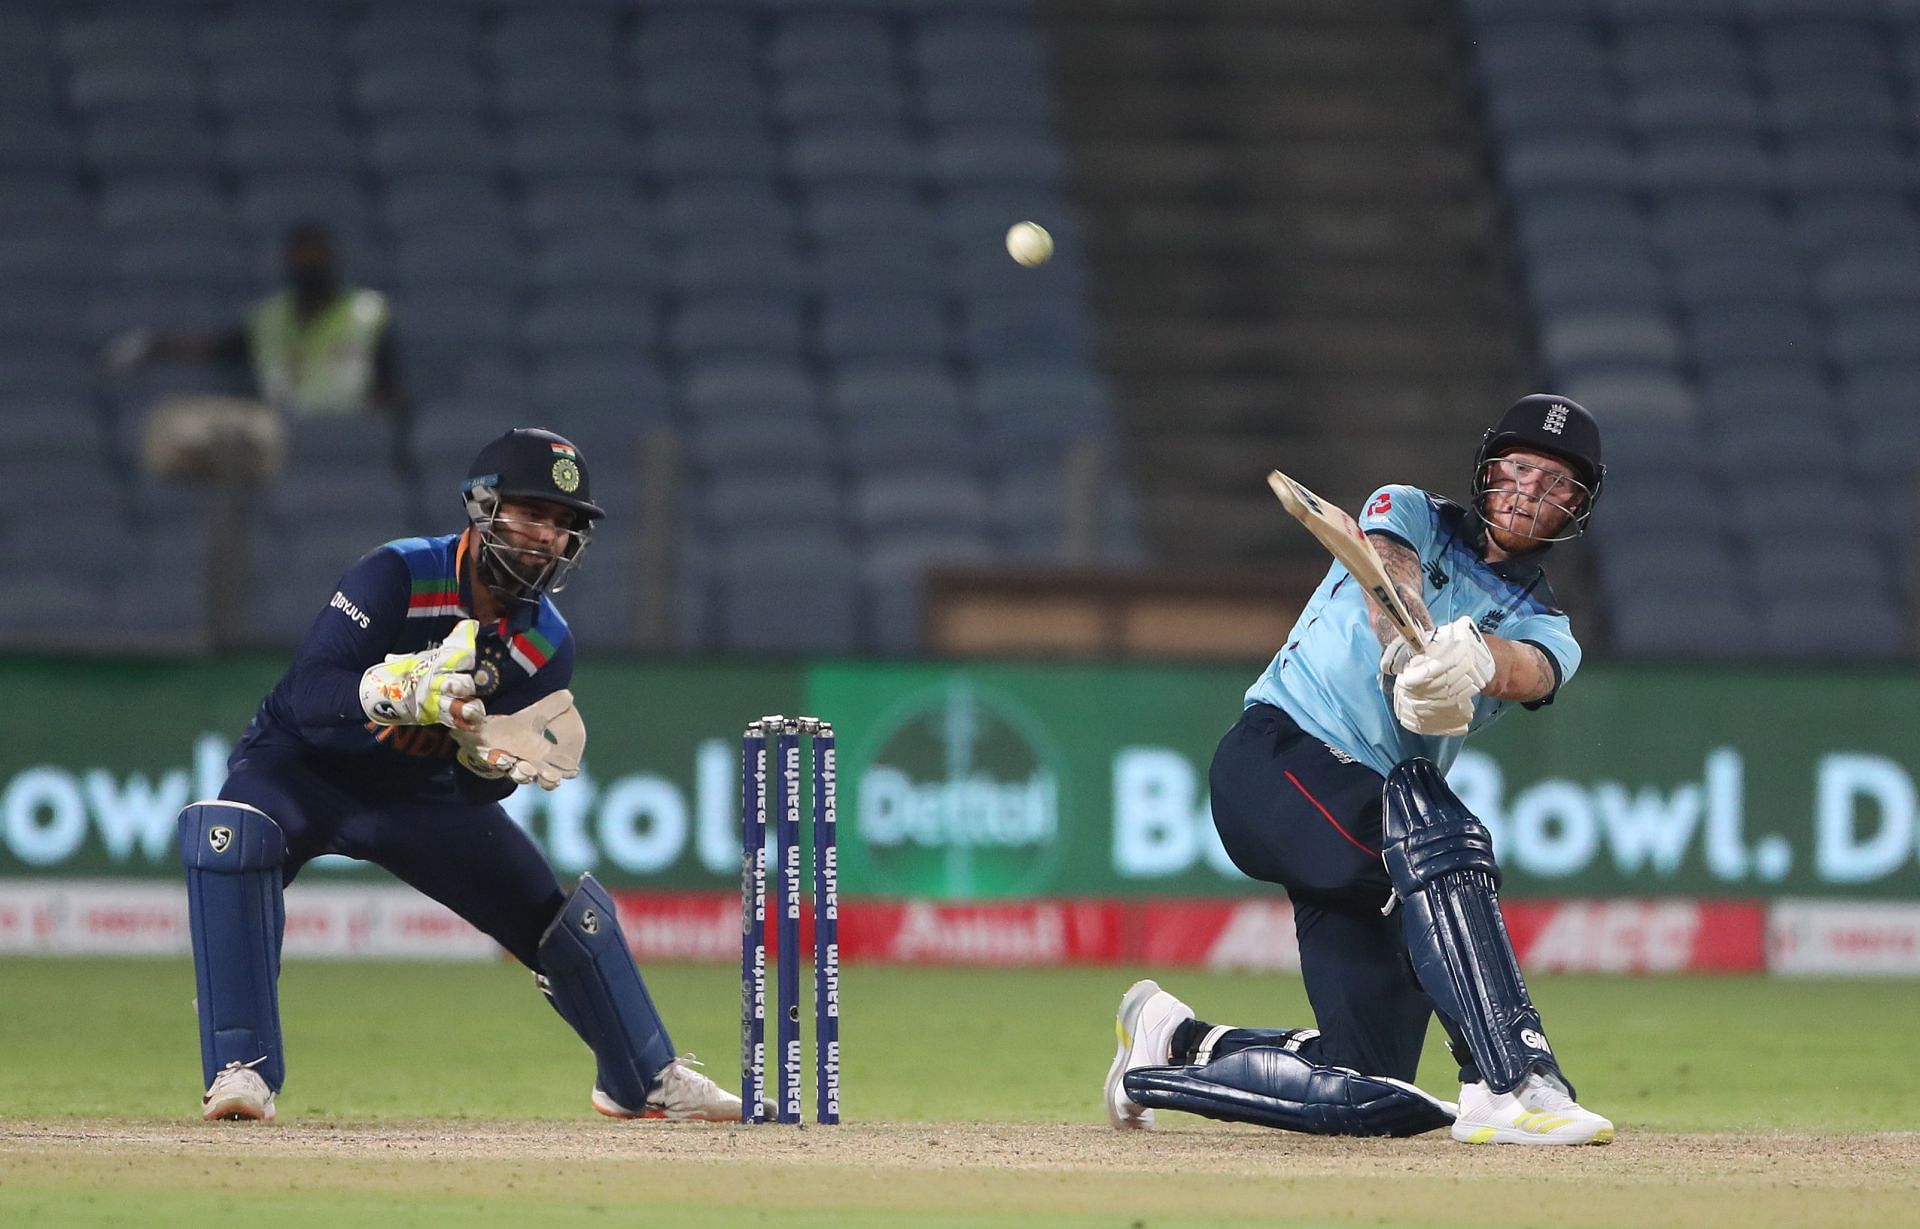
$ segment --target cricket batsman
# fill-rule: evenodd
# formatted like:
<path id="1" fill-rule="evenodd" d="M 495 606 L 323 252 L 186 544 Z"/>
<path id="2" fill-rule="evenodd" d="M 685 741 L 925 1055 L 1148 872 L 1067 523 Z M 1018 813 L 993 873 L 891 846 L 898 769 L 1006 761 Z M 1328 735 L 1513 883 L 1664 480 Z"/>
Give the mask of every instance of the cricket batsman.
<path id="1" fill-rule="evenodd" d="M 1500 875 L 1487 829 L 1448 788 L 1443 776 L 1466 737 L 1517 704 L 1532 711 L 1552 703 L 1580 665 L 1581 652 L 1540 568 L 1547 549 L 1584 532 L 1604 480 L 1598 426 L 1586 409 L 1566 397 L 1538 394 L 1519 399 L 1480 440 L 1467 507 L 1404 484 L 1377 489 L 1358 518 L 1409 612 L 1428 632 L 1428 649 L 1415 653 L 1339 562 L 1330 569 L 1266 671 L 1246 693 L 1241 718 L 1220 742 L 1211 769 L 1212 813 L 1226 852 L 1249 877 L 1284 886 L 1293 904 L 1302 975 L 1318 1028 L 1270 1029 L 1211 1025 L 1150 979 L 1138 982 L 1123 996 L 1116 1021 L 1119 1044 L 1104 1088 L 1109 1119 L 1116 1128 L 1147 1128 L 1159 1108 L 1318 1134 L 1409 1136 L 1446 1126 L 1465 1143 L 1604 1144 L 1614 1138 L 1612 1122 L 1580 1106 L 1522 978 L 1496 899 Z M 1411 1084 L 1432 1014 L 1445 1028 L 1462 1083 L 1457 1104 L 1432 1097 Z"/>
<path id="2" fill-rule="evenodd" d="M 499 804 L 516 786 L 554 787 L 576 774 L 585 733 L 568 691 L 576 652 L 567 624 L 552 600 L 580 560 L 602 509 L 592 501 L 586 461 L 568 440 L 546 430 L 516 428 L 482 447 L 463 486 L 467 525 L 459 534 L 389 541 L 349 568 L 232 753 L 220 797 L 185 807 L 177 830 L 188 890 L 207 1119 L 272 1120 L 285 1072 L 277 989 L 284 918 L 282 890 L 318 855 L 339 854 L 380 865 L 486 933 L 535 974 L 536 984 L 596 1057 L 592 1107 L 609 1116 L 738 1121 L 741 1103 L 677 1055 L 622 934 L 613 900 L 589 874 L 564 893 L 542 853 Z"/>

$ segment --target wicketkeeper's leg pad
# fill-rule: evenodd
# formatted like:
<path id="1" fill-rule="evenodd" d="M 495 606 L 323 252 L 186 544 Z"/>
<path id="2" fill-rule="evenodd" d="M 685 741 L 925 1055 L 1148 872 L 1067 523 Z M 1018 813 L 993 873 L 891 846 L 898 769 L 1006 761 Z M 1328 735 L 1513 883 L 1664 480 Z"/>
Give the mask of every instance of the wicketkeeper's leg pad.
<path id="1" fill-rule="evenodd" d="M 205 1087 L 231 1062 L 252 1064 L 271 1089 L 280 1090 L 285 1076 L 277 990 L 284 922 L 282 883 L 285 843 L 280 827 L 262 811 L 238 802 L 208 801 L 187 805 L 178 820 L 179 851 L 185 872 L 197 985 L 197 1006 Z"/>
<path id="2" fill-rule="evenodd" d="M 577 1031 L 596 1057 L 601 1090 L 624 1108 L 639 1113 L 657 1081 L 658 1074 L 677 1057 L 675 1051 L 620 928 L 613 900 L 589 873 L 584 875 L 540 940 L 538 952 L 555 1010 Z"/>
<path id="3" fill-rule="evenodd" d="M 1454 1107 L 1400 1080 L 1363 1074 L 1346 1068 L 1315 1065 L 1293 1051 L 1269 1045 L 1238 1050 L 1205 1066 L 1133 1068 L 1123 1076 L 1126 1095 L 1141 1106 L 1183 1111 L 1225 1121 L 1243 1122 L 1316 1135 L 1408 1137 L 1450 1125 L 1455 1119 Z"/>
<path id="4" fill-rule="evenodd" d="M 1431 761 L 1416 757 L 1397 765 L 1387 778 L 1384 792 L 1383 857 L 1399 903 L 1403 931 L 1416 976 L 1437 1009 L 1464 1036 L 1475 1063 L 1492 1091 L 1509 1092 L 1535 1071 L 1560 1082 L 1573 1094 L 1547 1041 L 1539 1013 L 1531 1003 L 1498 903 L 1499 873 L 1487 828 L 1454 795 Z"/>

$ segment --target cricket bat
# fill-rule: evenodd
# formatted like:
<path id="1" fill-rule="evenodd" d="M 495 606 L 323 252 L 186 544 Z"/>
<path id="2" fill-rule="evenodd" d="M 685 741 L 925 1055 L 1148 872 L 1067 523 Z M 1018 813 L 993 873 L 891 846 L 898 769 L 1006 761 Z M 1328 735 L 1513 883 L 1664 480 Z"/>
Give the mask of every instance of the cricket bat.
<path id="1" fill-rule="evenodd" d="M 1329 503 L 1277 469 L 1269 473 L 1267 482 L 1286 510 L 1299 521 L 1330 551 L 1395 625 L 1400 634 L 1417 653 L 1427 648 L 1424 630 L 1414 622 L 1390 580 L 1376 551 L 1349 513 Z"/>

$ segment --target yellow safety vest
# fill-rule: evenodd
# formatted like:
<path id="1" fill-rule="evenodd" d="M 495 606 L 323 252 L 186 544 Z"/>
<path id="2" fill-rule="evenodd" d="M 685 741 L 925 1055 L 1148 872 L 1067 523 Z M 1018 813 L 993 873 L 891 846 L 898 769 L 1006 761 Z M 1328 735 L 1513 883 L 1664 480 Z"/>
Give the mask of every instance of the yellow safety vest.
<path id="1" fill-rule="evenodd" d="M 390 318 L 385 297 L 375 290 L 348 290 L 321 313 L 303 322 L 296 317 L 292 292 L 281 292 L 263 301 L 251 316 L 249 334 L 252 365 L 263 400 L 289 414 L 313 417 L 354 415 L 366 412 L 374 376 L 374 357 L 379 339 Z"/>

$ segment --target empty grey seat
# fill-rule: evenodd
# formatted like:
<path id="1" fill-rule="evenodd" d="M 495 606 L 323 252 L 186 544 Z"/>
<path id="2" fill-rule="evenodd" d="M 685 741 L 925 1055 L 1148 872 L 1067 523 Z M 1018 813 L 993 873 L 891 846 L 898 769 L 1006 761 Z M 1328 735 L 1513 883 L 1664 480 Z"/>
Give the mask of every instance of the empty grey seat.
<path id="1" fill-rule="evenodd" d="M 319 112 L 337 110 L 344 97 L 343 81 L 335 69 L 323 60 L 247 61 L 220 66 L 211 79 L 210 95 L 218 109 L 234 120 L 276 110 Z"/>
<path id="2" fill-rule="evenodd" d="M 817 533 L 840 541 L 843 512 L 843 491 L 831 473 L 822 467 L 805 468 L 782 463 L 773 467 L 716 472 L 690 490 L 690 500 L 702 525 L 726 542 L 784 540 L 792 533 Z"/>
<path id="3" fill-rule="evenodd" d="M 262 12 L 238 11 L 213 21 L 203 21 L 195 31 L 199 52 L 211 63 L 222 68 L 267 61 L 285 64 L 326 64 L 337 57 L 341 33 L 326 12 L 315 9 Z"/>
<path id="4" fill-rule="evenodd" d="M 984 534 L 936 529 L 896 533 L 874 538 L 866 549 L 862 570 L 866 586 L 873 649 L 890 653 L 912 652 L 920 648 L 923 588 L 926 572 L 936 567 L 978 565 L 992 562 L 996 555 Z"/>
<path id="5" fill-rule="evenodd" d="M 1837 81 L 1822 81 L 1814 88 L 1775 91 L 1769 101 L 1769 112 L 1774 125 L 1791 140 L 1808 135 L 1864 131 L 1890 135 L 1898 126 L 1901 118 L 1891 93 L 1880 82 L 1864 83 Z"/>
<path id="6" fill-rule="evenodd" d="M 143 62 L 92 64 L 76 67 L 69 81 L 69 96 L 75 108 L 85 114 L 103 113 L 136 114 L 157 111 L 189 112 L 201 102 L 197 79 L 184 62 Z"/>
<path id="7" fill-rule="evenodd" d="M 501 78 L 495 100 L 503 114 L 517 118 L 570 119 L 598 121 L 621 114 L 626 95 L 612 73 L 589 60 L 577 62 L 565 61 L 538 65 L 543 71 L 517 70 Z"/>
<path id="8" fill-rule="evenodd" d="M 662 255 L 644 232 L 619 231 L 614 233 L 581 231 L 569 234 L 557 232 L 531 255 L 530 274 L 535 283 L 548 288 L 593 288 L 637 294 L 654 294 L 671 281 Z"/>
<path id="9" fill-rule="evenodd" d="M 587 229 L 598 231 L 622 230 L 643 236 L 657 226 L 652 211 L 627 178 L 596 174 L 551 177 L 528 183 L 519 214 L 530 232 L 537 236 L 563 237 L 569 232 Z"/>
<path id="10" fill-rule="evenodd" d="M 30 174 L 51 173 L 68 179 L 75 171 L 79 157 L 79 143 L 64 124 L 50 115 L 36 122 L 12 117 L 8 123 L 0 126 L 0 166 L 12 173 L 26 172 Z"/>
<path id="11" fill-rule="evenodd" d="M 707 364 L 687 364 L 681 386 L 690 408 L 702 415 L 717 412 L 784 413 L 815 415 L 818 407 L 818 393 L 812 380 L 796 363 L 763 360 L 741 361 L 731 360 Z"/>
<path id="12" fill-rule="evenodd" d="M 690 295 L 715 295 L 732 292 L 800 294 L 808 285 L 808 278 L 797 253 L 784 240 L 748 235 L 715 236 L 712 243 L 683 246 L 669 254 L 670 277 L 675 287 Z"/>
<path id="13" fill-rule="evenodd" d="M 778 653 L 850 653 L 859 641 L 861 601 L 855 564 L 841 557 L 807 557 L 797 555 L 762 565 L 728 570 L 719 601 L 719 639 L 721 648 L 739 652 Z"/>
<path id="14" fill-rule="evenodd" d="M 344 230 L 365 232 L 372 224 L 373 213 L 365 194 L 353 177 L 343 172 L 291 172 L 250 175 L 239 191 L 236 209 L 243 223 L 257 232 L 277 236 L 294 222 L 315 219 Z"/>
<path id="15" fill-rule="evenodd" d="M 404 4 L 379 7 L 367 13 L 348 34 L 347 48 L 353 57 L 365 63 L 396 64 L 423 58 L 441 58 L 468 63 L 478 62 L 484 53 L 477 26 L 468 14 L 451 5 L 445 9 Z"/>
<path id="16" fill-rule="evenodd" d="M 915 473 L 899 472 L 869 475 L 853 490 L 852 505 L 855 521 L 870 532 L 882 533 L 920 528 L 926 529 L 982 531 L 987 523 L 987 493 L 979 480 L 963 473 L 929 469 Z"/>
<path id="17" fill-rule="evenodd" d="M 580 413 L 612 413 L 637 426 L 662 420 L 667 415 L 669 398 L 666 385 L 652 365 L 640 357 L 585 359 L 568 356 L 565 361 L 544 363 L 536 367 L 532 383 L 534 400 L 541 412 L 560 422 L 564 416 Z"/>
<path id="18" fill-rule="evenodd" d="M 829 377 L 829 401 L 838 415 L 853 422 L 869 418 L 886 419 L 900 414 L 937 414 L 958 419 L 963 411 L 963 402 L 957 381 L 941 365 L 930 362 L 917 363 L 881 362 L 840 364 Z"/>
<path id="19" fill-rule="evenodd" d="M 696 180 L 664 184 L 659 203 L 659 220 L 665 229 L 688 240 L 721 238 L 730 240 L 735 234 L 785 239 L 792 233 L 792 219 L 786 201 L 768 178 Z"/>
<path id="20" fill-rule="evenodd" d="M 552 291 L 525 318 L 523 337 L 534 350 L 598 349 L 646 352 L 657 338 L 658 324 L 651 302 L 631 295 L 602 289 Z"/>
<path id="21" fill-rule="evenodd" d="M 1687 329 L 1692 353 L 1703 370 L 1738 364 L 1773 363 L 1809 364 L 1816 361 L 1822 346 L 1810 313 L 1799 302 L 1752 304 L 1745 303 L 1704 305 L 1693 313 Z"/>
<path id="22" fill-rule="evenodd" d="M 1036 130 L 1009 126 L 969 127 L 938 132 L 929 151 L 928 166 L 935 177 L 951 182 L 978 185 L 1000 183 L 1058 188 L 1065 183 L 1066 167 L 1061 147 Z"/>
<path id="23" fill-rule="evenodd" d="M 867 125 L 822 125 L 795 132 L 786 144 L 786 164 L 791 174 L 802 181 L 828 182 L 849 181 L 907 182 L 920 174 L 922 161 L 919 149 L 899 131 Z"/>
<path id="24" fill-rule="evenodd" d="M 965 474 L 979 462 L 980 438 L 956 417 L 939 413 L 916 413 L 904 410 L 890 416 L 878 416 L 847 425 L 839 447 L 857 481 L 862 474 L 883 477 L 896 472 L 932 472 L 943 468 Z"/>
<path id="25" fill-rule="evenodd" d="M 1641 169 L 1623 142 L 1605 135 L 1579 137 L 1545 136 L 1539 138 L 1517 139 L 1500 152 L 1499 170 L 1502 178 L 1515 193 L 1526 194 L 1550 190 L 1583 189 L 1633 190 L 1642 180 Z"/>
<path id="26" fill-rule="evenodd" d="M 1580 252 L 1537 255 L 1526 271 L 1527 285 L 1537 310 L 1550 313 L 1576 308 L 1620 308 L 1646 310 L 1656 308 L 1665 297 L 1665 281 L 1649 253 L 1625 247 L 1603 255 Z"/>
<path id="27" fill-rule="evenodd" d="M 1685 79 L 1735 89 L 1744 83 L 1748 70 L 1745 53 L 1732 28 L 1718 21 L 1675 21 L 1628 25 L 1620 31 L 1612 61 L 1628 81 L 1654 83 Z"/>
<path id="28" fill-rule="evenodd" d="M 931 298 L 898 296 L 847 301 L 830 299 L 823 305 L 820 332 L 822 349 L 837 360 L 890 359 L 938 361 L 945 357 L 948 346 L 946 313 L 943 303 Z"/>
<path id="29" fill-rule="evenodd" d="M 640 140 L 613 123 L 580 124 L 569 117 L 521 123 L 508 140 L 505 162 L 510 169 L 530 180 L 589 173 L 634 177 L 644 168 L 644 153 Z"/>
<path id="30" fill-rule="evenodd" d="M 561 11 L 509 10 L 502 14 L 492 32 L 491 46 L 494 62 L 504 70 L 517 63 L 570 63 L 583 67 L 610 57 L 619 33 L 614 15 L 585 12 L 576 7 Z"/>
<path id="31" fill-rule="evenodd" d="M 743 468 L 765 470 L 788 464 L 816 470 L 830 465 L 834 456 L 833 442 L 820 422 L 810 417 L 791 413 L 755 413 L 750 410 L 698 419 L 686 438 L 690 458 L 707 471 L 717 473 Z"/>
<path id="32" fill-rule="evenodd" d="M 84 144 L 87 163 L 104 174 L 200 172 L 210 174 L 221 166 L 220 150 L 207 131 L 183 119 L 154 121 L 137 116 L 97 119 L 88 129 Z"/>
<path id="33" fill-rule="evenodd" d="M 1684 78 L 1677 81 L 1664 81 L 1633 90 L 1623 108 L 1635 127 L 1651 137 L 1663 140 L 1681 136 L 1711 134 L 1718 138 L 1739 141 L 1753 140 L 1765 125 L 1766 117 L 1758 100 L 1749 93 Z"/>
<path id="34" fill-rule="evenodd" d="M 1679 134 L 1650 136 L 1639 164 L 1647 188 L 1662 192 L 1704 189 L 1763 191 L 1774 185 L 1778 171 L 1772 158 L 1755 138 L 1742 139 L 1725 132 L 1708 135 Z"/>
<path id="35" fill-rule="evenodd" d="M 1648 421 L 1670 422 L 1687 420 L 1698 412 L 1697 397 L 1685 382 L 1670 374 L 1644 371 L 1628 373 L 1595 370 L 1579 374 L 1567 382 L 1567 391 L 1584 405 Z"/>
<path id="36" fill-rule="evenodd" d="M 1677 299 L 1696 307 L 1713 304 L 1750 303 L 1786 303 L 1800 301 L 1805 295 L 1805 282 L 1789 249 L 1772 253 L 1750 249 L 1744 252 L 1728 249 L 1674 258 L 1669 280 Z"/>
<path id="37" fill-rule="evenodd" d="M 1793 224 L 1795 238 L 1803 252 L 1817 259 L 1857 249 L 1905 251 L 1920 249 L 1920 226 L 1902 196 L 1888 192 L 1844 191 L 1799 195 L 1795 201 Z"/>
<path id="38" fill-rule="evenodd" d="M 502 166 L 502 150 L 492 135 L 478 124 L 462 118 L 423 114 L 394 119 L 377 127 L 366 147 L 367 163 L 385 176 L 437 173 L 491 175 Z"/>
<path id="39" fill-rule="evenodd" d="M 790 295 L 754 295 L 738 294 L 688 300 L 675 315 L 668 330 L 672 346 L 679 353 L 688 357 L 710 359 L 726 355 L 742 355 L 796 360 L 802 351 L 802 315 L 799 301 Z"/>
<path id="40" fill-rule="evenodd" d="M 1814 273 L 1814 286 L 1818 297 L 1834 311 L 1876 303 L 1913 303 L 1920 285 L 1920 251 L 1872 254 L 1851 252 L 1828 258 Z"/>
<path id="41" fill-rule="evenodd" d="M 1891 133 L 1839 132 L 1797 133 L 1784 145 L 1780 157 L 1780 176 L 1785 186 L 1800 192 L 1843 190 L 1898 192 L 1912 189 L 1917 177 L 1913 163 Z"/>
<path id="42" fill-rule="evenodd" d="M 790 125 L 802 127 L 860 122 L 880 123 L 896 131 L 905 120 L 906 96 L 901 86 L 891 80 L 878 80 L 862 77 L 816 76 L 787 81 L 772 97 L 773 109 Z"/>
<path id="43" fill-rule="evenodd" d="M 227 163 L 243 173 L 276 172 L 305 172 L 353 175 L 359 164 L 359 143 L 332 114 L 322 113 L 292 115 L 272 112 L 229 120 L 223 149 Z"/>
<path id="44" fill-rule="evenodd" d="M 656 126 L 648 147 L 649 163 L 662 178 L 715 178 L 731 176 L 771 176 L 776 168 L 775 145 L 758 126 L 707 127 L 671 130 Z"/>
<path id="45" fill-rule="evenodd" d="M 821 240 L 813 256 L 817 282 L 825 294 L 839 296 L 917 295 L 948 281 L 943 248 L 933 237 L 921 233 L 881 231 L 865 241 L 839 237 Z"/>
<path id="46" fill-rule="evenodd" d="M 362 110 L 370 117 L 384 122 L 408 115 L 436 115 L 467 120 L 478 116 L 487 105 L 487 91 L 475 67 L 467 61 L 436 54 L 424 59 L 404 59 L 365 66 L 352 80 L 349 92 Z"/>
<path id="47" fill-rule="evenodd" d="M 1679 340 L 1671 323 L 1662 314 L 1612 312 L 1604 313 L 1562 313 L 1541 327 L 1541 349 L 1544 358 L 1558 371 L 1612 365 L 1662 367 L 1676 365 L 1679 355 Z"/>

